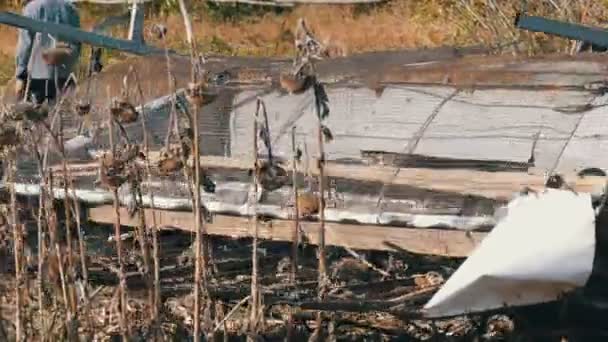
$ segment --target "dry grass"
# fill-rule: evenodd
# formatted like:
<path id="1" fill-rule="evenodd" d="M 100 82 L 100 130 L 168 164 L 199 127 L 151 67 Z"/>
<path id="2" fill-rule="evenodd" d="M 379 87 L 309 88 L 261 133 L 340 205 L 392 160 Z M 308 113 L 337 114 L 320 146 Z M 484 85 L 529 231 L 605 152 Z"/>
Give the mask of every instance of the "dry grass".
<path id="1" fill-rule="evenodd" d="M 224 55 L 257 56 L 286 56 L 292 53 L 293 29 L 298 18 L 305 17 L 320 39 L 335 46 L 338 50 L 348 54 L 369 51 L 416 48 L 428 48 L 447 45 L 496 44 L 519 40 L 525 42 L 526 53 L 536 53 L 540 51 L 568 51 L 569 44 L 566 40 L 514 30 L 512 20 L 520 7 L 520 0 L 394 0 L 380 6 L 364 8 L 355 5 L 341 6 L 322 5 L 316 6 L 300 6 L 281 14 L 269 14 L 245 17 L 232 21 L 220 21 L 211 19 L 210 13 L 199 11 L 194 14 L 194 30 L 205 51 Z M 530 1 L 528 12 L 535 14 L 588 24 L 597 24 L 608 16 L 608 0 L 597 1 L 589 0 L 573 1 L 559 0 Z M 16 30 L 0 26 L 0 83 L 4 82 L 12 73 L 12 58 L 16 44 Z M 169 29 L 168 41 L 171 48 L 185 51 L 186 47 L 182 36 L 183 24 L 180 16 L 177 14 L 152 18 L 147 23 L 165 23 Z M 95 12 L 82 10 L 83 27 L 89 28 L 100 19 L 98 14 L 94 19 Z M 110 61 L 123 59 L 120 54 L 109 54 Z M 116 35 L 124 35 L 125 28 L 117 28 Z"/>
<path id="2" fill-rule="evenodd" d="M 268 14 L 258 18 L 245 20 L 233 23 L 229 22 L 218 23 L 205 19 L 195 22 L 195 29 L 207 50 L 238 55 L 271 56 L 284 56 L 292 53 L 293 29 L 298 18 L 304 17 L 322 41 L 336 45 L 349 53 L 406 48 L 431 47 L 458 43 L 459 33 L 450 28 L 453 11 L 452 5 L 441 6 L 437 3 L 446 1 L 433 0 L 429 1 L 400 1 L 359 14 L 356 6 L 301 6 L 283 15 Z M 168 17 L 166 21 L 169 27 L 180 28 L 179 17 Z M 180 41 L 179 37 L 172 36 L 174 40 Z"/>

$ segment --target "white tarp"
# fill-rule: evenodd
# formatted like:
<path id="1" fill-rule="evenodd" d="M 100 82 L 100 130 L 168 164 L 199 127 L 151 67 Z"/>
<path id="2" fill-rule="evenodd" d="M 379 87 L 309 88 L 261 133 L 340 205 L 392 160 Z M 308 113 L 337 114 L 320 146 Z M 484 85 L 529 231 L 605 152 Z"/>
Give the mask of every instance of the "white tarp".
<path id="1" fill-rule="evenodd" d="M 557 299 L 562 293 L 585 285 L 591 273 L 595 250 L 595 216 L 592 208 L 590 195 L 586 193 L 576 194 L 570 191 L 549 189 L 545 192 L 516 198 L 509 203 L 507 215 L 502 219 L 469 257 L 425 306 L 423 310 L 426 316 L 431 317 L 449 316 L 500 308 L 506 305 L 514 306 L 541 303 Z"/>

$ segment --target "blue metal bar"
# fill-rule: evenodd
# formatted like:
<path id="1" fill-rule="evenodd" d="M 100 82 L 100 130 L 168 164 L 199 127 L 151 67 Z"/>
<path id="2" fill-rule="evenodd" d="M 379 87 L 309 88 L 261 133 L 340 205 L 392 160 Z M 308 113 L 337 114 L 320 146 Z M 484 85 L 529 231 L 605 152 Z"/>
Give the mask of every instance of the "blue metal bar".
<path id="1" fill-rule="evenodd" d="M 63 41 L 74 42 L 79 42 L 95 46 L 122 51 L 138 55 L 146 55 L 160 53 L 164 53 L 164 50 L 151 46 L 128 40 L 118 39 L 78 29 L 65 25 L 49 22 L 44 22 L 25 17 L 11 12 L 0 12 L 0 24 L 4 24 L 40 33 L 46 33 Z"/>
<path id="2" fill-rule="evenodd" d="M 541 32 L 574 40 L 583 41 L 602 47 L 608 48 L 608 31 L 598 28 L 597 28 L 554 20 L 536 16 L 529 16 L 524 14 L 520 14 L 516 17 L 515 24 L 516 27 L 536 32 Z"/>

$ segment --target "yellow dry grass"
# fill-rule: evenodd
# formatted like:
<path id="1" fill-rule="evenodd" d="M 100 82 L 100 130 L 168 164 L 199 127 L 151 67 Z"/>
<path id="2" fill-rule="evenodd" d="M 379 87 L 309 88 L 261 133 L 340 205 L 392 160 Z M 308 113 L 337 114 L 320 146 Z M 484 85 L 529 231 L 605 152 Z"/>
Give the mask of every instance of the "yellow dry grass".
<path id="1" fill-rule="evenodd" d="M 409 48 L 432 47 L 457 43 L 458 33 L 450 27 L 451 16 L 449 7 L 435 6 L 427 4 L 441 1 L 431 0 L 426 4 L 422 1 L 400 1 L 358 14 L 355 6 L 333 6 L 329 5 L 309 6 L 300 6 L 286 14 L 281 15 L 271 14 L 234 23 L 226 22 L 219 23 L 204 19 L 194 23 L 195 32 L 208 50 L 222 50 L 237 55 L 262 55 L 283 56 L 291 53 L 293 45 L 293 31 L 299 17 L 305 18 L 320 40 L 338 47 L 348 53 Z M 166 19 L 168 27 L 180 30 L 182 25 L 181 17 L 171 16 Z M 173 35 L 171 39 L 172 45 L 179 46 L 175 39 L 181 37 Z"/>

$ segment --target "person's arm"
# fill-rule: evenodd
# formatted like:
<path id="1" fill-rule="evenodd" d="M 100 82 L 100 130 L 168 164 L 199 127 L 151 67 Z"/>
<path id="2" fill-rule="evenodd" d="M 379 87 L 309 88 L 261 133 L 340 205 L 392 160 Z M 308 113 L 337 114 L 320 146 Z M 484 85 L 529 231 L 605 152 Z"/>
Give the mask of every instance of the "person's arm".
<path id="1" fill-rule="evenodd" d="M 16 65 L 15 76 L 18 80 L 25 81 L 28 76 L 28 66 L 31 54 L 35 36 L 35 33 L 29 31 L 25 29 L 19 29 L 17 49 L 16 52 Z M 36 19 L 37 15 L 31 6 L 25 6 L 22 13 L 26 17 Z"/>

